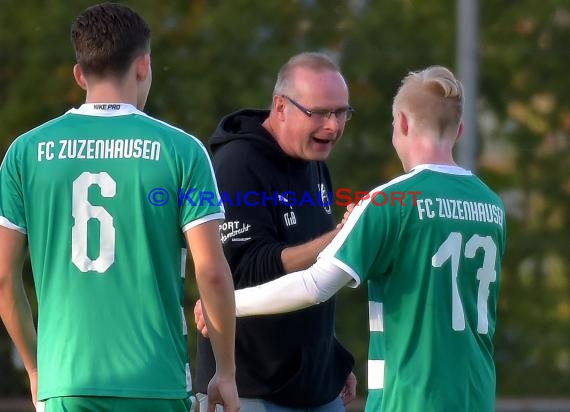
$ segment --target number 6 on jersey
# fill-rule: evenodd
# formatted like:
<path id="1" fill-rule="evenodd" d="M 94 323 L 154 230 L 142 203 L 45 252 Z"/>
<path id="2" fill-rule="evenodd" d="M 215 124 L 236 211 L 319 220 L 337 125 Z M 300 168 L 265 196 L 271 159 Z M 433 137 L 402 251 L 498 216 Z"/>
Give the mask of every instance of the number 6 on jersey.
<path id="1" fill-rule="evenodd" d="M 116 183 L 107 172 L 95 173 L 83 172 L 73 183 L 72 214 L 75 220 L 72 230 L 72 262 L 81 272 L 95 271 L 103 274 L 115 261 L 115 229 L 113 223 L 113 217 L 101 206 L 94 206 L 88 202 L 88 191 L 90 186 L 97 185 L 101 190 L 101 196 L 110 198 L 116 195 Z M 88 222 L 91 218 L 100 221 L 99 256 L 93 261 L 88 255 Z"/>

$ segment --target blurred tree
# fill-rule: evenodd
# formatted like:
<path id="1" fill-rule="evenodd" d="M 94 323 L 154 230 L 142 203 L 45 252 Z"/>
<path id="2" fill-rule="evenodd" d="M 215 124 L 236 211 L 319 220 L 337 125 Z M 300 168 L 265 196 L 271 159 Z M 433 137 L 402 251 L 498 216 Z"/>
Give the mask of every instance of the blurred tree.
<path id="1" fill-rule="evenodd" d="M 146 111 L 206 140 L 222 116 L 241 107 L 268 107 L 278 68 L 294 53 L 306 50 L 326 51 L 337 57 L 350 85 L 352 103 L 357 111 L 330 160 L 335 186 L 365 191 L 402 172 L 391 144 L 391 101 L 405 73 L 437 63 L 455 69 L 455 0 L 422 1 L 416 0 L 377 1 L 363 0 L 289 0 L 274 2 L 259 0 L 165 0 L 159 4 L 150 0 L 138 0 L 130 3 L 147 18 L 153 31 L 152 55 L 154 80 Z M 481 0 L 480 134 L 479 173 L 505 200 L 509 210 L 508 247 L 504 268 L 497 339 L 498 395 L 543 396 L 562 396 L 570 394 L 570 253 L 568 207 L 570 203 L 570 76 L 564 76 L 570 38 L 570 5 L 560 0 L 530 1 Z M 0 159 L 15 136 L 83 102 L 84 95 L 71 78 L 74 58 L 68 37 L 71 21 L 78 12 L 93 3 L 81 0 L 16 2 L 0 0 Z M 366 286 L 354 290 L 343 290 L 339 298 L 337 329 L 341 340 L 356 355 L 360 394 L 366 393 L 366 367 L 368 335 Z M 0 333 L 0 396 L 21 393 L 27 384 L 25 377 L 11 378 L 15 372 L 7 361 L 7 336 Z M 188 282 L 188 322 L 192 323 L 192 308 L 197 294 L 192 281 Z M 191 356 L 196 342 L 191 333 Z M 4 385 L 3 379 L 18 386 Z"/>
<path id="2" fill-rule="evenodd" d="M 483 111 L 487 113 L 483 136 L 488 152 L 482 156 L 483 164 L 497 187 L 501 188 L 510 211 L 508 247 L 504 267 L 496 355 L 498 367 L 500 393 L 519 395 L 567 396 L 570 392 L 570 244 L 568 240 L 570 228 L 569 209 L 570 197 L 570 77 L 563 74 L 570 51 L 570 5 L 566 2 L 549 0 L 537 3 L 530 1 L 515 2 L 487 1 L 482 14 L 484 28 L 481 47 L 482 67 Z"/>

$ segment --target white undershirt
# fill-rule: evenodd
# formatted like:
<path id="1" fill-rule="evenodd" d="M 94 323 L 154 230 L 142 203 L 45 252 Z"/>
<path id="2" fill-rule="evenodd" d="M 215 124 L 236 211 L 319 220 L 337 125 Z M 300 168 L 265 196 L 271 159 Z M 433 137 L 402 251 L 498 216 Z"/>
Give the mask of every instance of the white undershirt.
<path id="1" fill-rule="evenodd" d="M 330 298 L 344 286 L 352 282 L 356 284 L 354 278 L 337 266 L 330 260 L 326 258 L 320 258 L 308 269 L 288 274 L 270 282 L 257 286 L 235 291 L 236 303 L 236 316 L 267 315 L 293 311 L 324 302 Z"/>

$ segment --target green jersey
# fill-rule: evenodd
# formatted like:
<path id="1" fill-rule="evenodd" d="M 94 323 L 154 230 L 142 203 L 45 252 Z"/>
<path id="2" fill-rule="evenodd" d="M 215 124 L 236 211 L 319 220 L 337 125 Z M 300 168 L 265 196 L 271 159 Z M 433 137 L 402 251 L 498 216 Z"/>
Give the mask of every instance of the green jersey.
<path id="1" fill-rule="evenodd" d="M 182 304 L 186 253 L 183 232 L 206 221 L 223 218 L 223 208 L 214 199 L 219 199 L 211 165 L 205 148 L 197 139 L 165 123 L 149 117 L 128 104 L 86 104 L 19 137 L 8 150 L 0 170 L 0 224 L 27 234 L 38 305 L 38 345 L 39 399 L 73 395 L 134 397 L 145 398 L 186 398 L 191 388 L 187 351 L 186 326 Z"/>
<path id="2" fill-rule="evenodd" d="M 320 257 L 329 258 L 358 282 L 368 281 L 369 292 L 370 340 L 368 370 L 369 393 L 366 411 L 439 412 L 482 412 L 495 410 L 495 374 L 492 339 L 495 330 L 500 268 L 506 239 L 504 207 L 499 197 L 475 176 L 461 168 L 449 166 L 424 165 L 372 191 L 370 197 L 352 212 L 358 216 L 348 223 Z"/>

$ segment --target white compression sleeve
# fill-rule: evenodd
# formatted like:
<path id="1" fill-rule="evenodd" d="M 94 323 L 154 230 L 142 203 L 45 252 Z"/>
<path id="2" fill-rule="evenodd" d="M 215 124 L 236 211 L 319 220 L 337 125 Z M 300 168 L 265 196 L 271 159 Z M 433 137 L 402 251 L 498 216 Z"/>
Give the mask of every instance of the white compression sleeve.
<path id="1" fill-rule="evenodd" d="M 236 303 L 236 316 L 267 315 L 293 311 L 326 301 L 344 286 L 354 280 L 351 276 L 334 264 L 323 257 L 306 270 L 300 271 L 285 275 L 275 280 L 258 286 L 235 291 Z"/>

